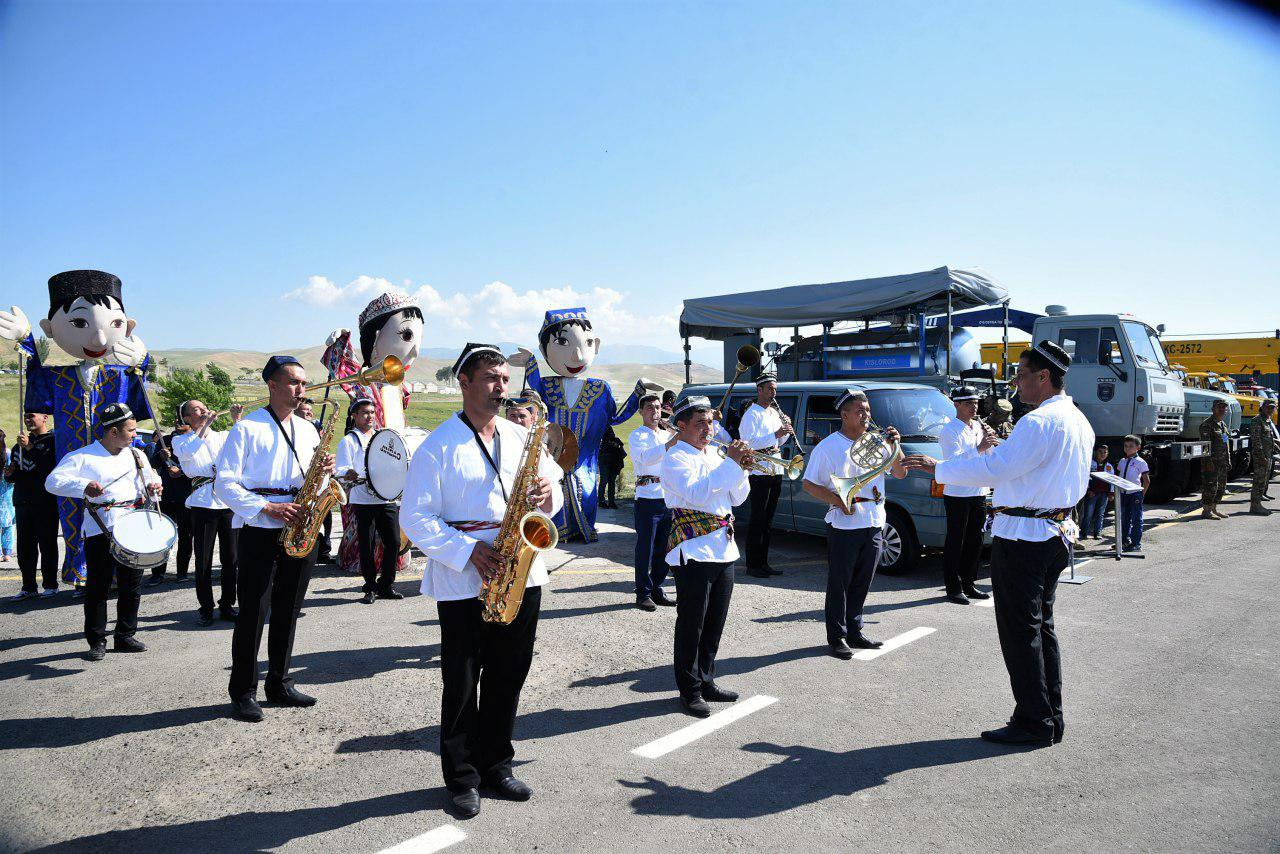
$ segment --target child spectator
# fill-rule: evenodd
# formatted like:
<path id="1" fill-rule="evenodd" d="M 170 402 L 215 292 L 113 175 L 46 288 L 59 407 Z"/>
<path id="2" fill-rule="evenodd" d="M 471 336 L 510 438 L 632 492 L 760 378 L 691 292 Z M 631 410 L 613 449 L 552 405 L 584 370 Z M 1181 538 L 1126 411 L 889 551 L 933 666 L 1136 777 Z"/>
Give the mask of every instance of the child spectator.
<path id="1" fill-rule="evenodd" d="M 1130 435 L 1124 438 L 1124 456 L 1117 466 L 1119 476 L 1142 487 L 1141 490 L 1125 492 L 1120 495 L 1123 519 L 1122 546 L 1125 551 L 1141 552 L 1144 497 L 1150 484 L 1149 465 L 1138 455 L 1142 445 L 1141 437 Z"/>

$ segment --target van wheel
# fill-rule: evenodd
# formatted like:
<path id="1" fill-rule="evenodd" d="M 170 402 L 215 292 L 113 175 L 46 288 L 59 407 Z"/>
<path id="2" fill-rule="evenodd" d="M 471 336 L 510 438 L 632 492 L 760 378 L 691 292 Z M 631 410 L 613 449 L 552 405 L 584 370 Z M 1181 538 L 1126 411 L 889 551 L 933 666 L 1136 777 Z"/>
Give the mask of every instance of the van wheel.
<path id="1" fill-rule="evenodd" d="M 888 511 L 885 525 L 882 532 L 883 546 L 877 571 L 892 575 L 901 575 L 911 573 L 918 563 L 920 554 L 920 545 L 909 516 L 897 508 L 890 507 Z"/>

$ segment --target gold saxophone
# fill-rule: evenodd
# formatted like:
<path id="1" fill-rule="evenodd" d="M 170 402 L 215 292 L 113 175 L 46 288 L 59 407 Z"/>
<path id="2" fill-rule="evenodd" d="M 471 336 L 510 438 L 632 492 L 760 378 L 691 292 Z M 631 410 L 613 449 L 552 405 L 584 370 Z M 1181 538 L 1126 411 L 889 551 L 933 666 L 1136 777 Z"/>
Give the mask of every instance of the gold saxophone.
<path id="1" fill-rule="evenodd" d="M 530 502 L 527 494 L 537 476 L 544 438 L 549 426 L 546 407 L 536 394 L 529 399 L 535 410 L 535 422 L 525 443 L 521 464 L 511 491 L 507 508 L 498 535 L 491 545 L 502 559 L 502 569 L 484 584 L 480 596 L 483 603 L 483 620 L 507 625 L 514 620 L 521 605 L 532 561 L 541 552 L 554 548 L 558 541 L 558 530 L 553 520 Z"/>
<path id="2" fill-rule="evenodd" d="M 344 505 L 348 502 L 346 492 L 338 482 L 324 473 L 324 462 L 333 432 L 339 409 L 334 404 L 325 419 L 321 437 L 295 501 L 302 508 L 298 519 L 282 531 L 281 540 L 288 555 L 297 558 L 308 556 L 314 548 L 325 518 L 335 504 Z"/>

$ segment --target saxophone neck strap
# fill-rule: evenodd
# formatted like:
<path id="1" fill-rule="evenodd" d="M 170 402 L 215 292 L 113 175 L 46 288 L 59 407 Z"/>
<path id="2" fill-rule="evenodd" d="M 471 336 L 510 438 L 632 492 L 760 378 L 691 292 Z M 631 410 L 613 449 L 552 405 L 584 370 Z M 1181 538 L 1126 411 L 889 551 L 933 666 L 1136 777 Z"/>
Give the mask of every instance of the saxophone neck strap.
<path id="1" fill-rule="evenodd" d="M 460 420 L 471 430 L 476 443 L 489 466 L 494 472 L 505 503 L 510 501 L 501 473 L 501 452 L 500 433 L 495 423 L 493 438 L 493 451 L 492 455 L 481 438 L 477 429 L 470 420 L 465 411 L 460 411 L 459 416 Z"/>

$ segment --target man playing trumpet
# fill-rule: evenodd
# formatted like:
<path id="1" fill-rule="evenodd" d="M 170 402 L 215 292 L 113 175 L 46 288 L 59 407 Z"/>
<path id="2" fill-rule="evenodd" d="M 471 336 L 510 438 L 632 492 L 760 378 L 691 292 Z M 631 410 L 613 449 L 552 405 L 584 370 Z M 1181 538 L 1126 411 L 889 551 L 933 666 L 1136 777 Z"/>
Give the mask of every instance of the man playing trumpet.
<path id="1" fill-rule="evenodd" d="M 883 643 L 868 639 L 863 633 L 863 608 L 883 547 L 885 481 L 883 474 L 867 482 L 857 491 L 841 490 L 841 481 L 865 474 L 866 470 L 852 459 L 851 452 L 873 425 L 869 401 L 862 391 L 847 388 L 837 401 L 836 407 L 841 419 L 841 428 L 825 438 L 814 448 L 805 471 L 803 488 L 808 494 L 831 506 L 826 515 L 828 552 L 828 576 L 825 605 L 826 632 L 831 655 L 847 661 L 853 657 L 853 648 L 878 649 Z M 894 478 L 905 478 L 906 470 L 899 456 L 888 470 Z M 898 431 L 890 426 L 883 434 L 892 447 L 900 442 Z"/>

